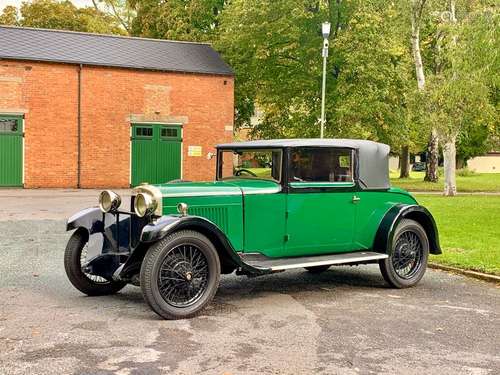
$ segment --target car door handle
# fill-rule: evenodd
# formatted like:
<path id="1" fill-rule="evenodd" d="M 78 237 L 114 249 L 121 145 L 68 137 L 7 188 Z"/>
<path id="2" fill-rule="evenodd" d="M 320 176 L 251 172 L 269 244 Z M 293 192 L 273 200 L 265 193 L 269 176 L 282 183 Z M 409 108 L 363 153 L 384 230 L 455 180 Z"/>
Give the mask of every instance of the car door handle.
<path id="1" fill-rule="evenodd" d="M 355 195 L 352 197 L 352 203 L 356 203 L 360 201 L 361 199 L 361 198 Z"/>

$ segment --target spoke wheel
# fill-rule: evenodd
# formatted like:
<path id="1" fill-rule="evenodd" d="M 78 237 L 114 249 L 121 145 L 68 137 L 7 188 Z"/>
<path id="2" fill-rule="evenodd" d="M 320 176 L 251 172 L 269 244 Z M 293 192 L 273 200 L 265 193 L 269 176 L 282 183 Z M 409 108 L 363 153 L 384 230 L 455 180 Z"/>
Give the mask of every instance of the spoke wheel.
<path id="1" fill-rule="evenodd" d="M 423 246 L 418 234 L 410 230 L 408 230 L 400 234 L 396 242 L 394 252 L 392 256 L 392 261 L 394 269 L 398 276 L 404 279 L 411 279 L 418 271 L 422 265 L 423 251 Z"/>
<path id="2" fill-rule="evenodd" d="M 394 233 L 392 243 L 392 254 L 387 258 L 379 261 L 380 270 L 384 278 L 392 287 L 399 288 L 411 287 L 419 282 L 425 273 L 426 269 L 429 251 L 429 242 L 425 230 L 418 222 L 408 219 L 403 219 L 398 224 Z"/>
<path id="3" fill-rule="evenodd" d="M 209 272 L 207 258 L 196 245 L 186 244 L 174 248 L 167 254 L 162 263 L 160 269 L 160 274 L 158 280 L 158 287 L 161 295 L 164 300 L 171 305 L 177 307 L 186 307 L 195 303 L 207 288 Z"/>
<path id="4" fill-rule="evenodd" d="M 220 261 L 217 251 L 209 239 L 200 233 L 192 230 L 181 230 L 167 236 L 154 244 L 148 249 L 141 266 L 140 276 L 142 293 L 145 300 L 155 313 L 166 319 L 183 319 L 192 317 L 199 313 L 213 298 L 218 288 L 221 271 Z"/>
<path id="5" fill-rule="evenodd" d="M 65 250 L 64 261 L 65 270 L 68 278 L 75 288 L 90 296 L 94 296 L 114 294 L 123 288 L 127 283 L 123 281 L 111 281 L 99 276 L 93 275 L 85 271 L 85 267 L 87 263 L 88 246 L 88 232 L 82 229 L 78 229 L 73 234 L 69 240 Z"/>
<path id="6" fill-rule="evenodd" d="M 105 285 L 110 283 L 109 281 L 102 277 L 101 276 L 93 275 L 85 271 L 86 265 L 88 261 L 87 257 L 88 251 L 88 242 L 87 240 L 81 250 L 80 257 L 80 267 L 82 272 L 88 279 L 97 284 Z"/>

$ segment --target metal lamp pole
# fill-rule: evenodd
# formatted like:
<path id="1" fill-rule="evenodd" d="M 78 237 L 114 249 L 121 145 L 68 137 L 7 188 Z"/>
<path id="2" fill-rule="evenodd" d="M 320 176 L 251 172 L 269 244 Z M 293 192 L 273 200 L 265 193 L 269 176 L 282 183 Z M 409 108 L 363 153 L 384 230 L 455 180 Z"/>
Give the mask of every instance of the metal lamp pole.
<path id="1" fill-rule="evenodd" d="M 321 123 L 320 138 L 324 138 L 325 114 L 325 103 L 326 81 L 326 72 L 328 52 L 329 43 L 328 38 L 330 33 L 331 23 L 327 22 L 322 23 L 323 46 L 322 50 L 323 64 L 322 88 L 321 116 Z"/>

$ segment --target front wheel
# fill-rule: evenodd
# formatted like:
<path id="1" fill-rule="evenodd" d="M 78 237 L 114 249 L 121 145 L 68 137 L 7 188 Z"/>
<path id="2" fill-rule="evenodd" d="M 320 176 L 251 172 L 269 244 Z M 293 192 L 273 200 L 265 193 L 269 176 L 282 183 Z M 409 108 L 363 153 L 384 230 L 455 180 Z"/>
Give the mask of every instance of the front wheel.
<path id="1" fill-rule="evenodd" d="M 140 275 L 142 292 L 145 300 L 156 313 L 166 319 L 183 319 L 192 317 L 202 310 L 213 299 L 219 284 L 221 269 L 219 258 L 216 249 L 207 237 L 195 231 L 183 230 L 172 234 L 156 243 L 148 250 L 142 264 Z"/>
<path id="2" fill-rule="evenodd" d="M 413 220 L 407 219 L 403 219 L 398 225 L 395 231 L 392 244 L 392 253 L 390 257 L 382 260 L 379 263 L 381 272 L 384 278 L 392 287 L 399 288 L 405 288 L 410 287 L 418 283 L 423 276 L 426 270 L 429 251 L 429 242 L 425 231 L 419 223 Z"/>
<path id="3" fill-rule="evenodd" d="M 126 282 L 118 281 L 111 281 L 99 276 L 94 275 L 84 272 L 83 267 L 87 261 L 88 241 L 88 232 L 84 230 L 78 230 L 73 233 L 69 240 L 65 251 L 64 262 L 65 270 L 68 277 L 73 286 L 83 293 L 92 296 L 97 296 L 113 294 L 122 289 L 126 284 Z"/>

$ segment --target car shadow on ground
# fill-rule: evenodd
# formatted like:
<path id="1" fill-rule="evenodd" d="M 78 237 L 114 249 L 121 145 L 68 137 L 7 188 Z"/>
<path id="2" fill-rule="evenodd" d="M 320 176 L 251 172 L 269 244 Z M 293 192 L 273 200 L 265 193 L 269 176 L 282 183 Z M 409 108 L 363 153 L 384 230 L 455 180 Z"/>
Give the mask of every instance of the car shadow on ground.
<path id="1" fill-rule="evenodd" d="M 222 275 L 220 285 L 215 298 L 208 309 L 204 311 L 199 315 L 208 316 L 226 313 L 238 309 L 239 304 L 257 297 L 272 293 L 279 293 L 292 295 L 307 292 L 313 297 L 329 297 L 333 290 L 341 295 L 357 290 L 365 292 L 371 289 L 377 290 L 389 288 L 375 266 L 368 267 L 334 267 L 320 274 L 315 274 L 302 270 L 297 270 L 256 277 L 252 277 L 229 275 Z M 85 297 L 86 301 L 97 300 L 106 303 L 118 304 L 127 309 L 123 313 L 128 315 L 127 311 L 131 312 L 130 318 L 137 318 L 138 314 L 130 309 L 134 307 L 141 310 L 148 308 L 143 298 L 139 287 L 129 286 L 116 295 L 99 297 Z M 152 311 L 151 316 L 152 320 L 160 319 Z M 141 312 L 141 319 L 145 318 Z"/>

